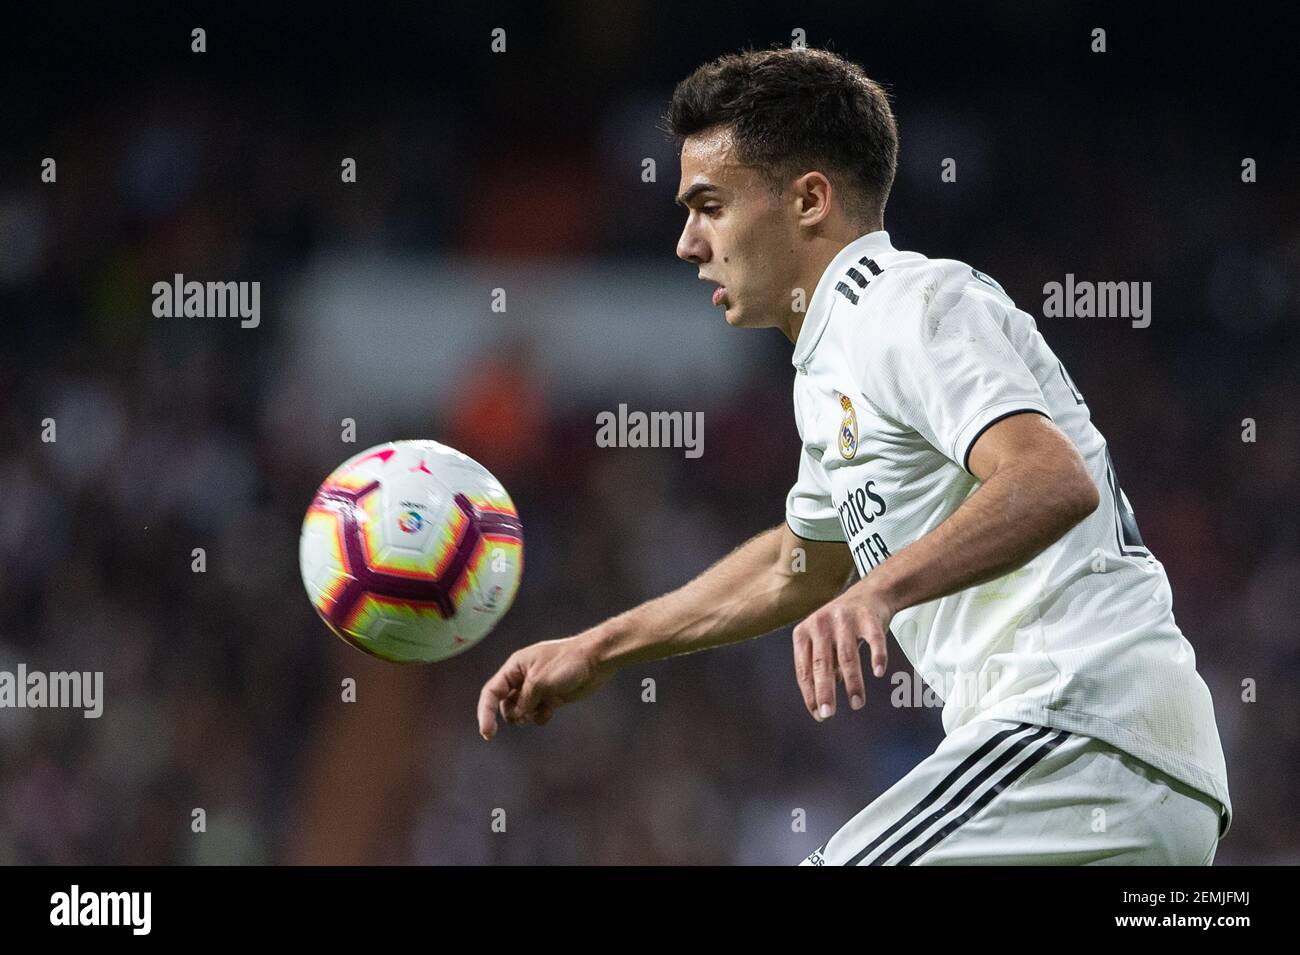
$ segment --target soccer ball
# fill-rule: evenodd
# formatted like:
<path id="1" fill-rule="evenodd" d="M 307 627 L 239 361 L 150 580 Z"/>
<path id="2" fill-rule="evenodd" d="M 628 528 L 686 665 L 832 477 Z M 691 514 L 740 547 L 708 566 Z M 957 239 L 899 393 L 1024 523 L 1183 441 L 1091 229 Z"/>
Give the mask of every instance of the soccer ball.
<path id="1" fill-rule="evenodd" d="M 523 556 L 522 527 L 512 501 L 496 477 L 470 457 L 437 442 L 407 440 L 380 445 L 352 457 L 331 474 L 319 488 L 307 512 L 300 537 L 300 569 L 309 598 L 328 628 L 344 641 L 372 655 L 394 662 L 435 662 L 464 651 L 485 637 L 510 607 L 519 586 Z"/>

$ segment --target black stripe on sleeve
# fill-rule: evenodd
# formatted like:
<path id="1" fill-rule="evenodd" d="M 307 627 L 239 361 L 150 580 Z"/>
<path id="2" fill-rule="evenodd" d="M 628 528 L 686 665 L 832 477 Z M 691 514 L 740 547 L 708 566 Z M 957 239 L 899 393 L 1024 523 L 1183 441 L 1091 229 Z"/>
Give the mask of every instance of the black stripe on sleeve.
<path id="1" fill-rule="evenodd" d="M 1052 421 L 1051 416 L 1039 409 L 1031 408 L 1023 408 L 1010 411 L 996 417 L 983 425 L 970 441 L 963 457 L 962 467 L 970 473 L 969 458 L 975 444 L 984 433 L 994 425 L 1005 419 L 1019 414 L 1028 413 L 1038 414 Z"/>

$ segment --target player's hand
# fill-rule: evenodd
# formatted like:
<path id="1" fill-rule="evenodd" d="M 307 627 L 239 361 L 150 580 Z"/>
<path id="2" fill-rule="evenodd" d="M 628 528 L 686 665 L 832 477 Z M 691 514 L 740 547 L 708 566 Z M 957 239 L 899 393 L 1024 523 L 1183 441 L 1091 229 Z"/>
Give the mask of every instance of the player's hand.
<path id="1" fill-rule="evenodd" d="M 856 710 L 865 705 L 865 687 L 858 641 L 865 642 L 870 649 L 872 672 L 878 677 L 884 676 L 887 662 L 886 639 L 893 613 L 869 585 L 870 577 L 860 581 L 802 621 L 793 631 L 793 648 L 796 677 L 808 712 L 819 722 L 834 715 L 836 704 L 836 674 L 842 678 L 852 708 Z"/>
<path id="2" fill-rule="evenodd" d="M 480 735 L 489 740 L 497 733 L 497 712 L 510 723 L 518 725 L 530 722 L 544 726 L 559 706 L 573 702 L 592 693 L 608 679 L 610 672 L 600 667 L 588 644 L 580 636 L 537 643 L 515 652 L 483 687 L 478 702 L 477 713 Z"/>

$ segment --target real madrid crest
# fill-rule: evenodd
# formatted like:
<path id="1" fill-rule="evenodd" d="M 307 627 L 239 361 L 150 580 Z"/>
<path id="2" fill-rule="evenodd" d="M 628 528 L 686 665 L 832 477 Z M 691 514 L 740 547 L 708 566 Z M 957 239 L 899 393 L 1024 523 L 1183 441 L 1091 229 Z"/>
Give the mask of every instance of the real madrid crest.
<path id="1" fill-rule="evenodd" d="M 845 459 L 851 459 L 855 456 L 858 446 L 858 436 L 856 416 L 850 398 L 846 395 L 840 395 L 840 403 L 844 413 L 839 430 L 839 448 L 841 455 Z"/>

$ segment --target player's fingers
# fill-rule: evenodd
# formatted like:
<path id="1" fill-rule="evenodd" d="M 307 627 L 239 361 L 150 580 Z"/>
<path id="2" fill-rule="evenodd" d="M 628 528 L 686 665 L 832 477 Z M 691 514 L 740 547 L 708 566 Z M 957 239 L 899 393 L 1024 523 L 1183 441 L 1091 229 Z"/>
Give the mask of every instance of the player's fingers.
<path id="1" fill-rule="evenodd" d="M 512 657 L 486 682 L 481 690 L 477 708 L 477 715 L 480 734 L 485 739 L 490 739 L 495 735 L 498 725 L 496 717 L 497 708 L 506 698 L 517 681 L 522 681 L 522 669 L 516 660 Z"/>
<path id="2" fill-rule="evenodd" d="M 527 722 L 526 713 L 519 705 L 517 697 L 505 703 L 505 719 L 512 725 L 522 725 Z"/>
<path id="3" fill-rule="evenodd" d="M 515 719 L 520 722 L 526 722 L 530 719 L 540 702 L 537 680 L 531 677 L 526 677 L 516 700 L 513 705 L 512 710 Z"/>
<path id="4" fill-rule="evenodd" d="M 835 635 L 835 645 L 839 669 L 851 708 L 855 710 L 862 708 L 865 702 L 865 686 L 857 637 L 849 626 L 838 626 Z"/>
<path id="5" fill-rule="evenodd" d="M 814 685 L 812 674 L 812 659 L 811 642 L 801 624 L 794 632 L 792 641 L 796 679 L 807 710 L 816 719 L 817 709 Z"/>
<path id="6" fill-rule="evenodd" d="M 868 645 L 870 649 L 872 672 L 878 678 L 885 675 L 888 660 L 887 641 L 887 634 L 873 617 L 863 621 L 863 630 L 861 637 Z"/>
<path id="7" fill-rule="evenodd" d="M 836 695 L 835 670 L 836 662 L 836 653 L 832 636 L 827 627 L 825 621 L 817 620 L 816 627 L 810 637 L 812 644 L 812 666 L 816 711 L 815 716 L 820 721 L 834 715 Z"/>
<path id="8" fill-rule="evenodd" d="M 512 688 L 507 695 L 500 700 L 498 706 L 502 720 L 511 721 L 511 711 L 518 694 L 518 688 Z"/>

